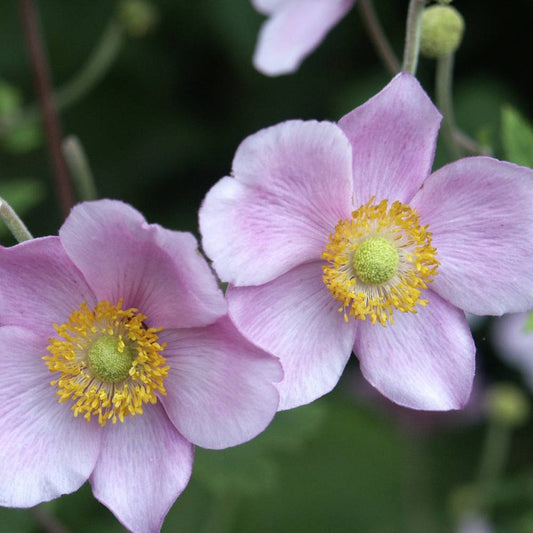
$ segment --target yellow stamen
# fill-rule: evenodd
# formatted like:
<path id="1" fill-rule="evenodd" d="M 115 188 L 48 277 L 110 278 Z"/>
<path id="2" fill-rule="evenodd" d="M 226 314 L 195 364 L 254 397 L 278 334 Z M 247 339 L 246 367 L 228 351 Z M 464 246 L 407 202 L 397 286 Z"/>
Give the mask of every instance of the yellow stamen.
<path id="1" fill-rule="evenodd" d="M 389 206 L 386 199 L 375 205 L 372 197 L 370 201 L 353 211 L 351 219 L 339 221 L 322 255 L 327 262 L 323 267 L 323 280 L 331 293 L 342 305 L 339 311 L 344 313 L 345 321 L 350 316 L 363 320 L 368 316 L 373 324 L 379 323 L 386 327 L 387 321 L 393 323 L 393 310 L 416 313 L 416 305 L 425 306 L 429 302 L 420 297 L 437 272 L 439 263 L 436 258 L 437 250 L 431 246 L 431 235 L 427 226 L 421 226 L 415 209 L 396 201 Z M 360 269 L 359 277 L 356 270 L 362 261 L 356 251 L 364 242 L 364 270 Z M 397 263 L 391 248 L 398 253 Z M 374 258 L 368 256 L 374 254 Z"/>
<path id="2" fill-rule="evenodd" d="M 114 306 L 107 301 L 100 301 L 93 311 L 84 301 L 78 310 L 74 310 L 67 321 L 61 325 L 53 324 L 60 338 L 50 338 L 47 349 L 51 355 L 42 357 L 51 372 L 60 372 L 59 377 L 50 383 L 57 388 L 60 403 L 73 399 L 74 416 L 81 414 L 90 422 L 92 416 L 97 416 L 102 427 L 110 420 L 123 422 L 125 417 L 143 413 L 143 403 L 157 403 L 157 394 L 167 394 L 163 382 L 168 374 L 169 367 L 161 353 L 166 345 L 158 343 L 158 334 L 163 328 L 148 328 L 143 324 L 147 317 L 134 308 L 123 310 L 121 300 Z"/>

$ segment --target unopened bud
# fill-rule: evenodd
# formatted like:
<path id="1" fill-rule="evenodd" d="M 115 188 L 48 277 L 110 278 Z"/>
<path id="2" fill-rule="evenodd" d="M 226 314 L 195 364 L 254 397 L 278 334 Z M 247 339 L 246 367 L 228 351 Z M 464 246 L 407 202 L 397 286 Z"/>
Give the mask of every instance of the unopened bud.
<path id="1" fill-rule="evenodd" d="M 501 383 L 490 388 L 486 396 L 486 407 L 490 418 L 496 422 L 509 427 L 515 427 L 523 424 L 529 416 L 530 410 L 528 399 L 522 390 L 513 384 L 507 383 Z"/>
<path id="2" fill-rule="evenodd" d="M 449 55 L 457 50 L 461 42 L 464 31 L 464 20 L 462 16 L 454 7 L 446 5 L 434 5 L 425 9 L 422 16 L 421 26 L 420 49 L 421 54 L 430 58 L 437 58 Z"/>
<path id="3" fill-rule="evenodd" d="M 157 9 L 152 2 L 145 0 L 123 0 L 119 7 L 119 16 L 127 31 L 132 37 L 142 37 L 154 29 L 158 22 L 159 16 Z"/>

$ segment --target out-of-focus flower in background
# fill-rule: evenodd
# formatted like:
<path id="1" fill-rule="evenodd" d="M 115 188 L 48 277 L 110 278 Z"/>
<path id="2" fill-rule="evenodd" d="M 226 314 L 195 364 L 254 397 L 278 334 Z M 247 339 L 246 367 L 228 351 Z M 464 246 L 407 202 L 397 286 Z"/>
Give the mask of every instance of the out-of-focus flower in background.
<path id="1" fill-rule="evenodd" d="M 272 76 L 291 73 L 298 69 L 301 63 L 320 43 L 333 26 L 351 9 L 356 0 L 252 0 L 254 8 L 270 17 L 263 25 L 260 31 L 253 61 L 256 68 L 263 73 Z"/>

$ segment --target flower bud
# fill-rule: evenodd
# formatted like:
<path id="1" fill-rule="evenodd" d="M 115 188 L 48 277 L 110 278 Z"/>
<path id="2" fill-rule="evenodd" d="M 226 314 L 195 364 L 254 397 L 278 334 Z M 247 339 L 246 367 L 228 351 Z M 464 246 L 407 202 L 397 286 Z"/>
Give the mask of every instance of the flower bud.
<path id="1" fill-rule="evenodd" d="M 421 54 L 430 58 L 437 58 L 451 54 L 459 47 L 464 31 L 464 20 L 462 16 L 454 7 L 446 5 L 434 5 L 425 9 L 422 16 L 421 26 L 420 49 Z"/>
<path id="2" fill-rule="evenodd" d="M 490 418 L 496 422 L 509 427 L 515 427 L 521 425 L 527 420 L 530 410 L 528 399 L 522 390 L 518 387 L 509 383 L 501 383 L 490 388 L 486 396 L 486 407 Z"/>
<path id="3" fill-rule="evenodd" d="M 119 16 L 127 31 L 133 37 L 142 37 L 154 29 L 158 22 L 159 14 L 153 3 L 145 0 L 123 0 L 119 7 Z"/>

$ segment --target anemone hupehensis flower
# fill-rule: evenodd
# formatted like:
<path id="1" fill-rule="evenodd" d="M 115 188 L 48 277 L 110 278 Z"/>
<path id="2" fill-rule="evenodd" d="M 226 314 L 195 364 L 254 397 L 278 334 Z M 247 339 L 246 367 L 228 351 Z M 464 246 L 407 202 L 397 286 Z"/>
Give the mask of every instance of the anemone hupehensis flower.
<path id="1" fill-rule="evenodd" d="M 272 76 L 291 73 L 298 69 L 301 63 L 320 43 L 329 31 L 353 6 L 356 0 L 252 0 L 254 7 L 260 12 L 270 17 L 264 24 L 260 31 L 253 61 L 254 65 L 260 72 Z"/>
<path id="2" fill-rule="evenodd" d="M 411 408 L 437 410 L 459 408 L 467 401 L 473 380 L 475 348 L 464 313 L 494 315 L 533 308 L 533 170 L 487 157 L 472 157 L 453 162 L 430 175 L 441 116 L 414 77 L 405 73 L 397 75 L 380 93 L 335 123 L 292 120 L 260 131 L 244 140 L 234 157 L 232 177 L 222 178 L 208 193 L 199 214 L 204 248 L 220 278 L 229 283 L 227 295 L 230 317 L 248 339 L 281 359 L 285 376 L 279 386 L 282 410 L 312 401 L 334 388 L 353 349 L 366 379 L 392 401 Z"/>
<path id="3" fill-rule="evenodd" d="M 119 201 L 104 200 L 75 206 L 56 237 L 37 238 L 10 248 L 0 248 L 0 382 L 6 396 L 0 407 L 0 506 L 28 507 L 78 489 L 88 478 L 95 496 L 129 529 L 137 532 L 157 532 L 170 506 L 188 483 L 193 463 L 193 445 L 219 449 L 247 441 L 264 429 L 277 410 L 278 393 L 273 383 L 282 377 L 279 362 L 240 336 L 226 315 L 225 300 L 192 235 L 147 224 L 140 213 Z"/>

